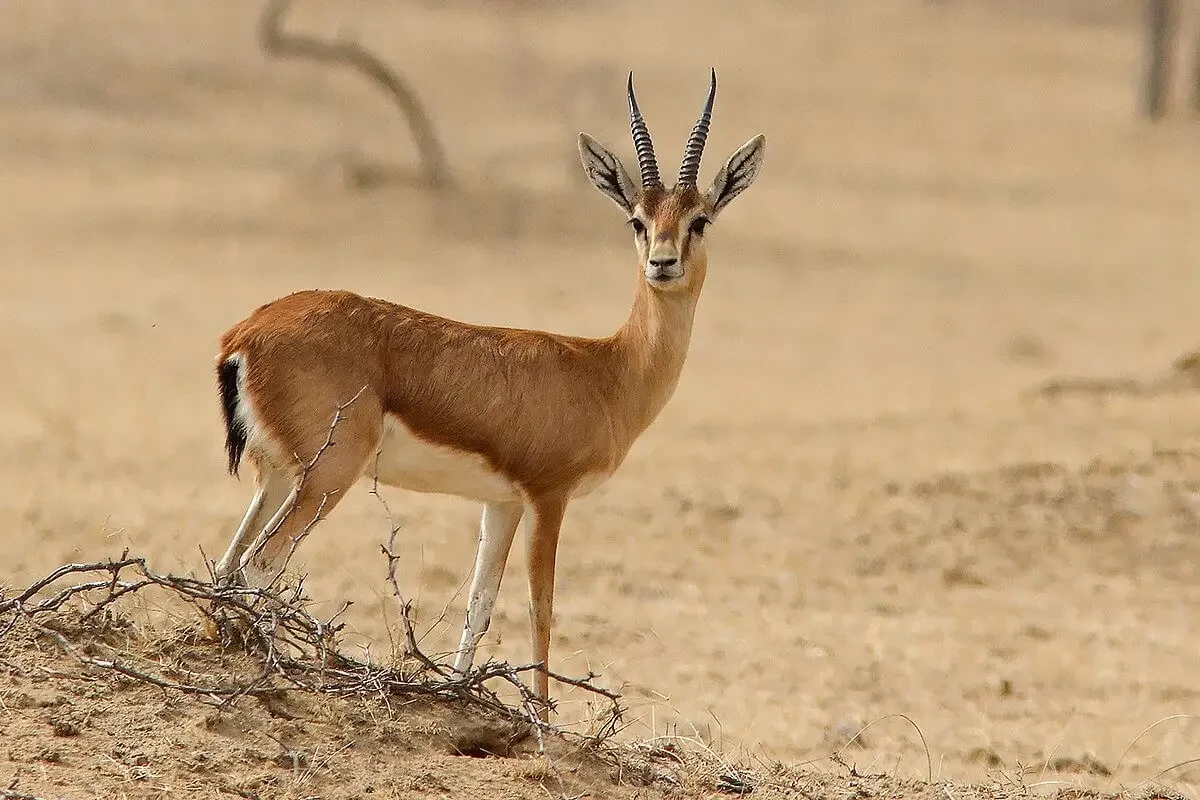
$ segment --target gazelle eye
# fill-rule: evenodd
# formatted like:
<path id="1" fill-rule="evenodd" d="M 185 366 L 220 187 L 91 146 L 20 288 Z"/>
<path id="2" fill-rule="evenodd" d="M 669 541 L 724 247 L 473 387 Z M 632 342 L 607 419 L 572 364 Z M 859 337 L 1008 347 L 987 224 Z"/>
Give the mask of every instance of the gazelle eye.
<path id="1" fill-rule="evenodd" d="M 629 221 L 636 235 L 640 236 L 644 235 L 646 231 L 646 227 L 641 221 L 641 220 L 635 217 Z"/>
<path id="2" fill-rule="evenodd" d="M 710 224 L 710 220 L 704 217 L 699 217 L 691 223 L 689 230 L 691 234 L 699 236 L 704 234 L 706 227 Z"/>

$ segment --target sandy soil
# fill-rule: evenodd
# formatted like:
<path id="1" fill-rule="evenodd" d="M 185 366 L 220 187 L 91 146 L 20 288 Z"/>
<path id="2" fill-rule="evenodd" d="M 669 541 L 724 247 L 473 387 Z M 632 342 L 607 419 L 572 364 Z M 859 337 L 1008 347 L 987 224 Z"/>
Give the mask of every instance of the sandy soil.
<path id="1" fill-rule="evenodd" d="M 353 30 L 406 73 L 428 104 L 452 161 L 457 187 L 438 195 L 414 184 L 412 144 L 391 108 L 353 76 L 263 59 L 252 36 L 255 8 L 230 0 L 191 4 L 36 2 L 10 8 L 0 32 L 0 463 L 0 582 L 22 584 L 64 561 L 138 551 L 162 570 L 192 571 L 221 549 L 249 499 L 250 485 L 226 477 L 212 363 L 218 334 L 262 302 L 298 288 L 343 287 L 466 320 L 603 335 L 623 320 L 631 296 L 634 256 L 619 214 L 584 181 L 573 146 L 583 128 L 630 158 L 622 79 L 630 67 L 664 162 L 680 151 L 714 62 L 722 81 L 704 176 L 754 132 L 769 135 L 764 174 L 712 230 L 712 266 L 679 392 L 612 481 L 570 509 L 560 553 L 554 649 L 559 670 L 598 673 L 632 705 L 631 739 L 679 732 L 728 754 L 796 764 L 821 757 L 873 720 L 853 758 L 860 771 L 924 778 L 926 755 L 905 714 L 929 742 L 936 777 L 968 782 L 1022 773 L 1034 789 L 1135 787 L 1200 752 L 1194 644 L 1200 634 L 1200 425 L 1190 373 L 1171 364 L 1198 346 L 1193 297 L 1200 288 L 1200 138 L 1186 116 L 1148 128 L 1131 115 L 1139 43 L 1136 5 L 1111 1 L 808 2 L 608 4 L 328 2 L 301 7 L 293 24 L 311 31 Z M 403 524 L 401 583 L 415 598 L 428 649 L 449 649 L 459 628 L 479 509 L 459 499 L 383 492 Z M 321 609 L 352 599 L 350 647 L 384 649 L 393 613 L 378 545 L 388 533 L 381 505 L 362 488 L 347 498 L 298 555 Z M 522 556 L 517 546 L 484 654 L 516 661 L 528 656 Z M 20 773 L 25 791 L 59 767 L 0 752 L 0 775 Z M 1125 375 L 1143 383 L 1060 392 L 1038 391 L 1048 381 Z M 583 697 L 558 689 L 564 723 L 586 714 Z M 1190 791 L 1200 774 L 1184 765 L 1159 778 Z M 364 189 L 361 165 L 379 165 L 381 183 Z"/>

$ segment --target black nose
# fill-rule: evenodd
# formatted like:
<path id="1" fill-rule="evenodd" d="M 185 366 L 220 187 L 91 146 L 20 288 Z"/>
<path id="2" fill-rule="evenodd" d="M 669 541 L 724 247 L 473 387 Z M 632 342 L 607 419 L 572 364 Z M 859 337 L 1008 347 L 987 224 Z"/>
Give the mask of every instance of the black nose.
<path id="1" fill-rule="evenodd" d="M 678 259 L 674 257 L 669 258 L 653 259 L 649 261 L 650 265 L 661 268 L 667 268 L 676 264 Z"/>

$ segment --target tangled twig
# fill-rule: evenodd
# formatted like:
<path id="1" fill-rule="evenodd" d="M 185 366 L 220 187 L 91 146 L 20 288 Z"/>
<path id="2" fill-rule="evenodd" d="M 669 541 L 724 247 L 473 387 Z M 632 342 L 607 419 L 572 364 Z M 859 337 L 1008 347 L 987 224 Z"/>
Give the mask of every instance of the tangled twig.
<path id="1" fill-rule="evenodd" d="M 104 562 L 66 564 L 9 597 L 0 595 L 0 617 L 8 617 L 0 631 L 0 637 L 22 620 L 82 664 L 167 690 L 197 696 L 224 707 L 247 695 L 270 695 L 286 688 L 334 696 L 418 696 L 439 700 L 458 701 L 499 713 L 543 731 L 565 732 L 537 719 L 536 698 L 520 678 L 540 668 L 540 664 L 512 665 L 492 660 L 460 676 L 420 651 L 406 605 L 402 617 L 409 658 L 395 668 L 352 658 L 338 651 L 336 639 L 344 625 L 337 621 L 346 605 L 325 621 L 309 614 L 302 581 L 293 587 L 262 588 L 223 586 L 191 577 L 157 573 L 149 568 L 144 558 L 126 555 Z M 95 655 L 95 648 L 78 648 L 54 620 L 70 603 L 80 607 L 76 625 L 100 628 L 115 616 L 120 603 L 151 587 L 167 591 L 200 611 L 219 631 L 223 646 L 240 645 L 261 667 L 248 677 L 229 675 L 199 679 L 182 668 L 118 653 Z M 622 713 L 619 694 L 593 684 L 594 675 L 576 678 L 550 673 L 554 679 L 605 698 L 611 706 L 606 723 L 589 739 L 598 740 L 616 729 Z M 516 708 L 504 702 L 488 684 L 498 680 L 516 688 L 522 701 Z"/>

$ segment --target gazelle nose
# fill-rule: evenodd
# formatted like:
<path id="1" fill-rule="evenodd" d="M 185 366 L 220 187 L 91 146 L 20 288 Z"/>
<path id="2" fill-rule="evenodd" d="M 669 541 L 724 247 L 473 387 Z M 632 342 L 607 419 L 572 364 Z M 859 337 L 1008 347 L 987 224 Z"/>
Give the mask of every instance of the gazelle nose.
<path id="1" fill-rule="evenodd" d="M 676 257 L 668 257 L 666 258 L 651 258 L 649 261 L 650 265 L 660 268 L 667 268 L 676 264 L 678 260 Z"/>

